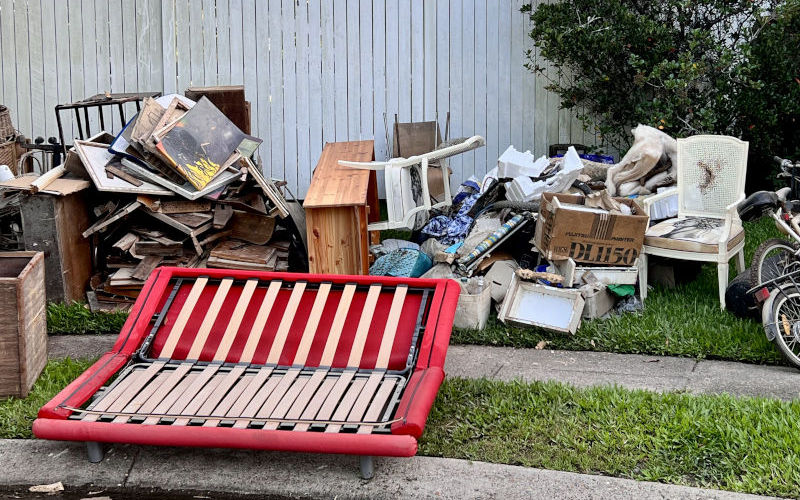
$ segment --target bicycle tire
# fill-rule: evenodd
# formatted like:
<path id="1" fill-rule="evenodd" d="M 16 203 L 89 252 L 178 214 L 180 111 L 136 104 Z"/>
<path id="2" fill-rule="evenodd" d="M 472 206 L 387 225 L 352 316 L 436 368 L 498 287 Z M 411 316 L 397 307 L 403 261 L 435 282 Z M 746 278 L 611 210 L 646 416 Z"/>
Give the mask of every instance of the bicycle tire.
<path id="1" fill-rule="evenodd" d="M 779 268 L 770 269 L 770 266 L 774 265 L 769 258 L 775 259 L 778 255 L 770 255 L 771 251 L 782 249 L 792 253 L 796 252 L 800 247 L 796 244 L 780 238 L 771 238 L 761 243 L 755 252 L 752 261 L 750 277 L 750 282 L 751 288 L 757 287 L 766 281 L 777 277 L 782 274 L 786 264 L 779 264 Z"/>
<path id="2" fill-rule="evenodd" d="M 775 337 L 771 340 L 778 348 L 782 356 L 796 368 L 800 369 L 800 291 L 794 287 L 788 287 L 773 290 L 762 311 L 762 323 L 768 336 L 772 333 Z M 793 345 L 797 352 L 792 349 Z"/>

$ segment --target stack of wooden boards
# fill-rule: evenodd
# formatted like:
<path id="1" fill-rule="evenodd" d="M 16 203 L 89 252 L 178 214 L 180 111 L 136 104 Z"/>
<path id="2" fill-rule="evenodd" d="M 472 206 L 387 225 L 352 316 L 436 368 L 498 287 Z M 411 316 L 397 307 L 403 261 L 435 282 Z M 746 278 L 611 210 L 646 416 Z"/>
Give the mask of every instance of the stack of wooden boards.
<path id="1" fill-rule="evenodd" d="M 89 209 L 89 222 L 78 230 L 91 242 L 93 275 L 89 281 L 91 305 L 94 300 L 129 303 L 136 297 L 149 274 L 158 266 L 211 267 L 268 271 L 289 271 L 289 254 L 297 255 L 298 271 L 304 270 L 306 250 L 304 246 L 305 228 L 289 215 L 302 216 L 302 209 L 295 203 L 288 203 L 281 190 L 282 182 L 264 177 L 253 156 L 262 140 L 249 135 L 249 104 L 244 99 L 244 87 L 213 87 L 186 90 L 196 101 L 177 94 L 142 99 L 140 111 L 115 136 L 103 131 L 86 140 L 77 140 L 67 153 L 64 164 L 40 176 L 12 179 L 14 186 L 32 194 L 48 193 L 54 189 L 86 190 Z M 225 114 L 213 103 L 222 103 Z"/>

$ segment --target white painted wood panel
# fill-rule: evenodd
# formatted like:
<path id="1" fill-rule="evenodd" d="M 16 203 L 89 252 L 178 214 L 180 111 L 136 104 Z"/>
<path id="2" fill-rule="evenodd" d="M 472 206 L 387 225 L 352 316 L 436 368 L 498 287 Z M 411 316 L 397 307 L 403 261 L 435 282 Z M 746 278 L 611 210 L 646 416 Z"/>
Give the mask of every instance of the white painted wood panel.
<path id="1" fill-rule="evenodd" d="M 444 133 L 447 111 L 451 114 L 450 137 L 484 135 L 488 147 L 452 160 L 455 185 L 474 173 L 479 177 L 495 165 L 497 156 L 510 144 L 544 155 L 550 143 L 573 141 L 594 145 L 595 131 L 584 132 L 574 113 L 558 109 L 558 98 L 545 89 L 545 79 L 537 78 L 524 68 L 526 50 L 533 50 L 534 62 L 544 64 L 528 36 L 530 22 L 519 10 L 523 0 L 394 0 L 308 0 L 0 0 L 0 98 L 11 110 L 15 126 L 26 136 L 58 136 L 53 107 L 101 92 L 161 91 L 165 93 L 181 92 L 189 86 L 243 84 L 251 107 L 252 133 L 265 140 L 259 151 L 265 173 L 288 181 L 290 190 L 303 197 L 325 141 L 375 139 L 376 158 L 387 158 L 391 148 L 391 128 L 397 114 L 399 121 L 438 119 Z M 78 134 L 71 116 L 65 116 L 65 136 L 70 140 Z M 107 129 L 120 130 L 118 113 L 104 115 Z"/>

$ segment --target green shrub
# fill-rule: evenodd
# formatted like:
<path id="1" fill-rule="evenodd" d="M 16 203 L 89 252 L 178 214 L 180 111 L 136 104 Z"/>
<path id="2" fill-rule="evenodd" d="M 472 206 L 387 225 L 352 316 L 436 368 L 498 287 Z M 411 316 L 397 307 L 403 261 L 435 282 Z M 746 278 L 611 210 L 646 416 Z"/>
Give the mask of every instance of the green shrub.
<path id="1" fill-rule="evenodd" d="M 559 94 L 563 108 L 575 108 L 585 125 L 598 131 L 610 145 L 623 150 L 629 143 L 631 126 L 640 123 L 657 127 L 676 137 L 702 133 L 728 134 L 759 141 L 750 148 L 781 154 L 778 144 L 789 143 L 796 145 L 796 122 L 800 112 L 798 61 L 798 0 L 753 2 L 749 0 L 667 0 L 656 2 L 633 0 L 563 0 L 536 6 L 526 5 L 521 8 L 533 22 L 532 37 L 541 54 L 529 52 L 526 68 L 545 76 L 542 57 L 554 65 L 548 89 Z"/>

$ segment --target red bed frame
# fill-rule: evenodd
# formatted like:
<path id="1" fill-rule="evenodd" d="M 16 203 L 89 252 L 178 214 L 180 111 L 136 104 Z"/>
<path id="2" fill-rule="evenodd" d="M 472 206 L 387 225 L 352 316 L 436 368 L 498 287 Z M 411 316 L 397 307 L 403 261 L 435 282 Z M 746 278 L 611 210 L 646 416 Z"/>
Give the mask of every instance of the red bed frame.
<path id="1" fill-rule="evenodd" d="M 372 456 L 413 456 L 444 374 L 443 368 L 460 288 L 455 281 L 382 277 L 270 273 L 213 269 L 159 268 L 149 277 L 113 348 L 43 407 L 32 427 L 36 437 L 48 439 L 86 441 L 91 461 L 102 460 L 102 443 L 113 442 L 153 445 L 236 448 L 361 455 L 362 476 L 372 476 Z"/>

